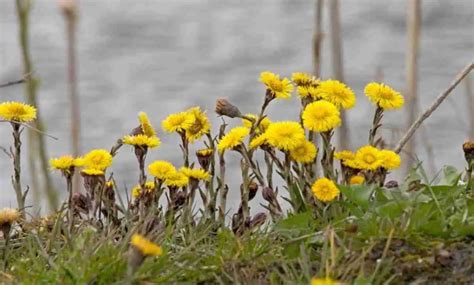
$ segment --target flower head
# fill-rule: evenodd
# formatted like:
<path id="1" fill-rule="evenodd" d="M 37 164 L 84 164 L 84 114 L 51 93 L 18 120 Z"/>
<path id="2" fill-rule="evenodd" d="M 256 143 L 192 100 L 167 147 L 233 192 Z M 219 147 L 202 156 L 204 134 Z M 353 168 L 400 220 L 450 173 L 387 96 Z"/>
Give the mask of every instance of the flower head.
<path id="1" fill-rule="evenodd" d="M 50 165 L 52 169 L 63 171 L 68 173 L 75 167 L 79 167 L 83 166 L 84 162 L 85 161 L 81 158 L 75 158 L 69 155 L 65 155 L 67 156 L 62 156 L 58 158 L 56 158 L 50 159 Z"/>
<path id="2" fill-rule="evenodd" d="M 246 114 L 245 117 L 249 118 L 254 120 L 255 121 L 251 121 L 245 118 L 242 119 L 242 122 L 243 126 L 249 128 L 249 129 L 252 128 L 253 124 L 257 122 L 257 116 L 253 114 Z M 268 117 L 264 117 L 260 122 L 258 128 L 256 128 L 257 133 L 261 131 L 263 131 L 264 132 L 269 126 L 272 122 L 271 121 Z"/>
<path id="3" fill-rule="evenodd" d="M 20 212 L 16 209 L 10 208 L 4 208 L 0 210 L 0 228 L 4 226 L 5 225 L 10 225 L 17 221 L 21 216 Z"/>
<path id="4" fill-rule="evenodd" d="M 317 153 L 317 149 L 315 145 L 312 142 L 304 140 L 294 148 L 290 151 L 290 158 L 294 160 L 295 161 L 303 163 L 308 163 L 313 162 L 315 158 Z"/>
<path id="5" fill-rule="evenodd" d="M 355 155 L 355 163 L 357 167 L 357 168 L 367 170 L 374 170 L 381 166 L 383 162 L 379 150 L 372 146 L 368 145 L 358 149 Z"/>
<path id="6" fill-rule="evenodd" d="M 173 173 L 177 171 L 175 167 L 170 163 L 166 161 L 158 160 L 150 164 L 148 167 L 150 174 L 160 180 L 165 180 Z"/>
<path id="7" fill-rule="evenodd" d="M 0 117 L 7 121 L 11 121 L 24 122 L 24 123 L 32 121 L 36 118 L 36 108 L 30 105 L 19 102 L 5 102 L 0 104 Z"/>
<path id="8" fill-rule="evenodd" d="M 203 169 L 197 168 L 182 167 L 179 171 L 189 178 L 189 179 L 193 179 L 198 180 L 208 181 L 210 178 L 211 177 L 209 173 Z"/>
<path id="9" fill-rule="evenodd" d="M 152 148 L 159 146 L 161 142 L 158 137 L 154 136 L 148 136 L 143 134 L 140 134 L 136 135 L 128 135 L 123 137 L 122 140 L 124 144 L 126 144 L 136 146 Z"/>
<path id="10" fill-rule="evenodd" d="M 105 174 L 106 173 L 102 170 L 94 168 L 86 168 L 81 171 L 82 174 L 90 176 L 100 176 Z"/>
<path id="11" fill-rule="evenodd" d="M 176 171 L 174 172 L 169 174 L 165 180 L 164 182 L 165 184 L 166 185 L 170 187 L 175 187 L 179 188 L 182 187 L 187 186 L 189 182 L 189 178 L 184 174 L 181 172 Z"/>
<path id="12" fill-rule="evenodd" d="M 297 87 L 297 92 L 301 99 L 302 98 L 311 98 L 315 100 L 320 98 L 317 94 L 316 90 L 318 85 L 320 81 L 313 76 L 309 74 L 305 73 L 293 73 L 292 75 L 292 79 L 293 83 L 295 83 Z"/>
<path id="13" fill-rule="evenodd" d="M 396 153 L 390 150 L 381 150 L 379 154 L 382 160 L 382 167 L 388 170 L 391 170 L 399 168 L 401 163 L 401 159 L 399 155 Z"/>
<path id="14" fill-rule="evenodd" d="M 221 138 L 218 144 L 218 150 L 221 154 L 222 153 L 226 150 L 233 149 L 238 146 L 242 144 L 245 137 L 249 135 L 249 129 L 245 127 L 236 127 L 232 129 L 229 132 Z"/>
<path id="15" fill-rule="evenodd" d="M 312 186 L 312 191 L 316 198 L 324 202 L 329 202 L 335 199 L 340 193 L 340 192 L 335 183 L 327 178 L 319 178 Z"/>
<path id="16" fill-rule="evenodd" d="M 355 158 L 355 154 L 351 151 L 347 150 L 341 150 L 343 151 L 335 152 L 334 154 L 334 158 L 340 160 L 345 161 L 343 160 L 353 159 Z"/>
<path id="17" fill-rule="evenodd" d="M 398 109 L 402 107 L 404 103 L 404 99 L 401 94 L 385 84 L 372 82 L 367 84 L 364 91 L 369 100 L 380 107 L 385 110 Z"/>
<path id="18" fill-rule="evenodd" d="M 215 150 L 211 148 L 207 148 L 205 149 L 201 149 L 197 151 L 196 150 L 196 154 L 198 161 L 202 168 L 206 170 L 209 169 L 209 164 L 210 166 L 211 161 L 214 151 Z"/>
<path id="19" fill-rule="evenodd" d="M 265 133 L 266 138 L 266 142 L 270 145 L 279 149 L 283 151 L 289 151 L 297 147 L 305 138 L 305 134 L 303 129 L 299 123 L 290 121 L 284 121 L 280 122 L 277 122 L 270 125 Z"/>
<path id="20" fill-rule="evenodd" d="M 101 149 L 96 149 L 91 151 L 84 156 L 84 166 L 87 168 L 91 168 L 99 170 L 104 170 L 109 167 L 112 163 L 112 156 L 107 150 Z"/>
<path id="21" fill-rule="evenodd" d="M 292 74 L 292 76 L 291 80 L 298 86 L 306 86 L 317 85 L 318 81 L 315 77 L 307 73 L 297 72 L 296 72 Z"/>
<path id="22" fill-rule="evenodd" d="M 145 238 L 144 236 L 138 234 L 134 234 L 132 237 L 131 241 L 131 245 L 136 249 L 142 254 L 145 256 L 160 256 L 164 253 L 163 252 L 162 248 L 158 245 Z"/>
<path id="23" fill-rule="evenodd" d="M 280 99 L 287 99 L 291 97 L 291 93 L 293 90 L 293 86 L 290 81 L 286 78 L 280 79 L 279 75 L 269 72 L 262 72 L 260 75 L 260 80 L 266 87 L 268 92 L 273 96 Z"/>
<path id="24" fill-rule="evenodd" d="M 337 282 L 332 279 L 328 277 L 320 278 L 313 277 L 311 280 L 311 285 L 339 285 L 342 283 Z"/>
<path id="25" fill-rule="evenodd" d="M 187 128 L 186 129 L 186 137 L 190 142 L 194 142 L 196 140 L 200 138 L 204 135 L 209 133 L 210 131 L 211 126 L 208 118 L 204 112 L 198 107 L 194 107 L 187 110 L 186 113 L 190 114 L 194 119 L 193 118 L 193 123 Z"/>
<path id="26" fill-rule="evenodd" d="M 156 186 L 154 182 L 155 181 L 147 181 L 145 184 L 145 193 L 150 193 L 154 191 Z M 142 192 L 142 188 L 139 184 L 132 188 L 132 197 L 134 198 L 138 198 Z"/>
<path id="27" fill-rule="evenodd" d="M 206 149 L 201 149 L 196 152 L 196 155 L 199 156 L 211 156 L 214 151 L 212 148 L 204 148 Z"/>
<path id="28" fill-rule="evenodd" d="M 264 133 L 262 134 L 261 134 L 251 140 L 249 146 L 250 149 L 254 149 L 259 147 L 267 143 L 267 137 L 265 133 Z"/>
<path id="29" fill-rule="evenodd" d="M 152 137 L 156 137 L 156 132 L 152 125 L 151 124 L 146 113 L 144 112 L 139 112 L 138 117 L 139 119 L 142 132 L 145 136 Z"/>
<path id="30" fill-rule="evenodd" d="M 361 175 L 355 175 L 351 177 L 350 176 L 349 183 L 351 185 L 359 185 L 364 183 L 365 181 L 365 177 Z"/>
<path id="31" fill-rule="evenodd" d="M 307 129 L 314 131 L 321 132 L 325 132 L 333 129 L 337 127 L 341 124 L 340 112 L 333 104 L 327 101 L 321 100 L 307 105 L 302 114 L 303 124 Z"/>
<path id="32" fill-rule="evenodd" d="M 316 90 L 316 96 L 324 99 L 330 102 L 339 108 L 350 109 L 355 105 L 355 95 L 353 91 L 347 86 L 343 83 L 339 81 L 335 80 L 326 80 L 320 82 Z"/>
<path id="33" fill-rule="evenodd" d="M 185 132 L 185 130 L 189 128 L 193 125 L 195 118 L 190 114 L 186 112 L 179 112 L 181 113 L 177 113 L 169 115 L 166 119 L 162 121 L 162 126 L 163 130 L 170 133 L 173 132 Z"/>
<path id="34" fill-rule="evenodd" d="M 334 158 L 340 160 L 344 166 L 350 167 L 356 169 L 358 168 L 355 162 L 355 153 L 351 152 L 353 151 L 346 150 L 342 150 L 344 151 L 336 152 L 334 154 Z"/>

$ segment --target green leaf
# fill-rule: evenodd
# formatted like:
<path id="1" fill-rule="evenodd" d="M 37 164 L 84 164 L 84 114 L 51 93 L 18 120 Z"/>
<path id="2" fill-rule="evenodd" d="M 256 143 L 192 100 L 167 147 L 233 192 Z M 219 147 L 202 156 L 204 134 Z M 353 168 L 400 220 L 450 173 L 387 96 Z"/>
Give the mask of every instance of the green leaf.
<path id="1" fill-rule="evenodd" d="M 312 229 L 313 224 L 314 220 L 311 212 L 309 211 L 307 212 L 301 213 L 290 216 L 287 218 L 278 222 L 275 226 L 276 231 L 292 231 L 305 230 Z"/>
<path id="2" fill-rule="evenodd" d="M 458 171 L 455 167 L 451 166 L 444 166 L 443 169 L 443 174 L 444 174 L 440 182 L 439 181 L 439 185 L 447 185 L 452 186 L 457 185 L 458 182 L 461 177 L 462 173 Z"/>
<path id="3" fill-rule="evenodd" d="M 340 185 L 339 188 L 346 198 L 364 209 L 368 209 L 371 196 L 375 189 L 376 188 L 372 186 L 362 185 L 351 185 L 353 186 Z"/>

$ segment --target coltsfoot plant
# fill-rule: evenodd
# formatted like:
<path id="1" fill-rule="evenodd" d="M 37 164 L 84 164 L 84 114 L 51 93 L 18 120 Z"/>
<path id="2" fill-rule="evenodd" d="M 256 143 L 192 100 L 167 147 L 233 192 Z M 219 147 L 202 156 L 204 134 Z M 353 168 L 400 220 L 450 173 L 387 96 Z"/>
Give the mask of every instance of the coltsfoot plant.
<path id="1" fill-rule="evenodd" d="M 262 105 L 256 113 L 245 113 L 224 98 L 216 100 L 215 112 L 222 118 L 222 125 L 212 129 L 207 113 L 197 106 L 168 116 L 160 123 L 164 132 L 177 135 L 181 142 L 175 149 L 182 154 L 182 165 L 177 165 L 161 160 L 147 162 L 147 155 L 162 144 L 154 125 L 146 113 L 139 112 L 137 127 L 117 140 L 111 149 L 94 149 L 79 157 L 68 155 L 50 159 L 50 166 L 64 177 L 67 199 L 54 214 L 38 219 L 27 219 L 25 201 L 28 190 L 22 186 L 20 161 L 22 128 L 37 117 L 35 107 L 17 102 L 0 103 L 0 117 L 11 125 L 13 132 L 13 144 L 10 155 L 13 161 L 13 186 L 19 208 L 0 210 L 0 224 L 5 242 L 3 253 L 5 281 L 31 283 L 101 283 L 148 281 L 152 282 L 251 283 L 276 284 L 285 283 L 337 284 L 357 280 L 358 284 L 382 283 L 401 279 L 403 272 L 392 266 L 396 258 L 405 258 L 392 247 L 394 243 L 410 239 L 418 243 L 421 237 L 461 238 L 474 235 L 474 203 L 472 192 L 472 142 L 464 145 L 468 166 L 465 178 L 453 168 L 445 168 L 441 180 L 428 181 L 420 164 L 404 181 L 386 181 L 389 172 L 401 166 L 399 154 L 387 148 L 380 131 L 383 113 L 403 107 L 404 100 L 401 94 L 383 83 L 368 83 L 363 92 L 375 108 L 371 128 L 368 132 L 367 143 L 354 150 L 336 149 L 331 141 L 341 123 L 341 114 L 356 105 L 356 94 L 343 83 L 336 80 L 320 80 L 304 73 L 293 73 L 291 80 L 270 72 L 262 72 L 260 77 L 263 87 Z M 137 181 L 126 198 L 122 196 L 110 167 L 122 148 L 130 146 L 137 160 Z M 290 99 L 295 89 L 301 103 L 300 116 L 293 121 L 274 121 L 265 113 L 273 101 Z M 241 186 L 237 190 L 227 184 L 225 177 L 237 175 L 226 170 L 229 151 L 237 153 L 240 161 Z M 227 206 L 228 191 L 240 191 L 240 202 L 236 212 L 231 212 Z M 264 212 L 254 213 L 251 209 L 252 200 L 260 194 Z M 82 177 L 83 189 L 74 189 L 73 179 L 76 174 Z M 227 131 L 228 119 L 241 120 L 241 125 Z M 384 249 L 376 259 L 371 258 L 380 243 Z M 199 150 L 190 153 L 190 145 Z"/>

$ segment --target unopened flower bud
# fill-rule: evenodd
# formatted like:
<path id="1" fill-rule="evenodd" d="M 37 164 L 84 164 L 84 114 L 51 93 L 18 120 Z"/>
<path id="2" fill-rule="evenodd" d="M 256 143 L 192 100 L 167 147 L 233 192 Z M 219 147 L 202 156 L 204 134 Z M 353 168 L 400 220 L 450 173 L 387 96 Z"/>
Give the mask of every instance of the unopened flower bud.
<path id="1" fill-rule="evenodd" d="M 272 188 L 268 187 L 265 187 L 262 191 L 262 195 L 265 200 L 270 203 L 271 203 L 276 200 L 276 197 L 275 193 Z"/>
<path id="2" fill-rule="evenodd" d="M 397 181 L 393 180 L 389 181 L 385 184 L 386 189 L 387 188 L 397 188 L 399 185 Z"/>
<path id="3" fill-rule="evenodd" d="M 474 159 L 474 140 L 469 140 L 471 141 L 466 141 L 463 145 L 463 149 L 466 161 L 469 163 L 471 163 Z"/>
<path id="4" fill-rule="evenodd" d="M 242 115 L 239 109 L 234 105 L 230 103 L 227 99 L 223 98 L 220 98 L 216 100 L 216 104 L 215 111 L 218 115 L 230 117 L 230 118 L 241 117 Z"/>
<path id="5" fill-rule="evenodd" d="M 266 214 L 261 212 L 255 215 L 250 222 L 250 228 L 254 228 L 260 226 L 264 224 L 266 220 Z"/>

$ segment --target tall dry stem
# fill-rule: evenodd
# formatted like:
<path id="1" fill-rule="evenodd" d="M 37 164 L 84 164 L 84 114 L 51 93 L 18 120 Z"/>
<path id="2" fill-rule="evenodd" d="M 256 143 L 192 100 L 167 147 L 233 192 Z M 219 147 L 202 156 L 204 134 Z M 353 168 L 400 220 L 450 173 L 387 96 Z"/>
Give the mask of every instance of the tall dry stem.
<path id="1" fill-rule="evenodd" d="M 408 112 L 407 116 L 406 129 L 413 123 L 416 118 L 418 111 L 417 83 L 418 79 L 417 73 L 418 67 L 419 47 L 421 16 L 421 0 L 408 0 L 407 21 L 408 45 L 406 60 L 406 81 L 407 85 L 406 90 L 406 104 L 408 108 L 407 111 Z M 409 157 L 413 155 L 416 147 L 415 140 L 417 139 L 413 139 L 408 142 L 405 150 L 407 154 L 407 161 L 409 161 Z M 411 168 L 411 163 L 405 163 L 407 173 Z"/>
<path id="2" fill-rule="evenodd" d="M 81 151 L 80 142 L 80 104 L 78 96 L 77 79 L 76 44 L 77 8 L 77 4 L 75 0 L 64 0 L 59 2 L 66 20 L 67 51 L 67 57 L 68 65 L 67 69 L 68 75 L 68 82 L 70 105 L 70 119 L 71 137 L 72 155 L 76 157 L 80 156 Z M 73 176 L 73 183 L 74 189 L 79 189 L 80 185 L 79 175 Z"/>
<path id="3" fill-rule="evenodd" d="M 340 7 L 339 0 L 329 0 L 329 5 L 331 41 L 331 54 L 334 78 L 344 83 L 343 64 L 342 34 L 341 30 L 340 15 Z M 342 109 L 341 111 L 341 119 L 343 123 L 339 129 L 339 144 L 342 149 L 350 149 L 350 137 L 348 124 L 345 113 Z"/>
<path id="4" fill-rule="evenodd" d="M 58 205 L 58 198 L 50 177 L 48 170 L 48 163 L 46 145 L 44 138 L 38 133 L 29 128 L 28 133 L 28 165 L 31 176 L 34 200 L 34 205 L 39 205 L 39 196 L 41 188 L 46 195 L 50 209 L 56 209 Z M 37 100 L 37 95 L 38 79 L 33 76 L 33 66 L 30 53 L 29 34 L 29 19 L 32 4 L 30 0 L 16 0 L 16 7 L 19 24 L 19 37 L 23 63 L 24 74 L 27 74 L 25 88 L 26 100 L 28 104 L 35 106 L 38 110 L 37 118 L 32 124 L 34 128 L 43 130 L 44 126 L 42 122 L 40 109 Z M 43 181 L 43 187 L 40 187 L 41 178 Z"/>

